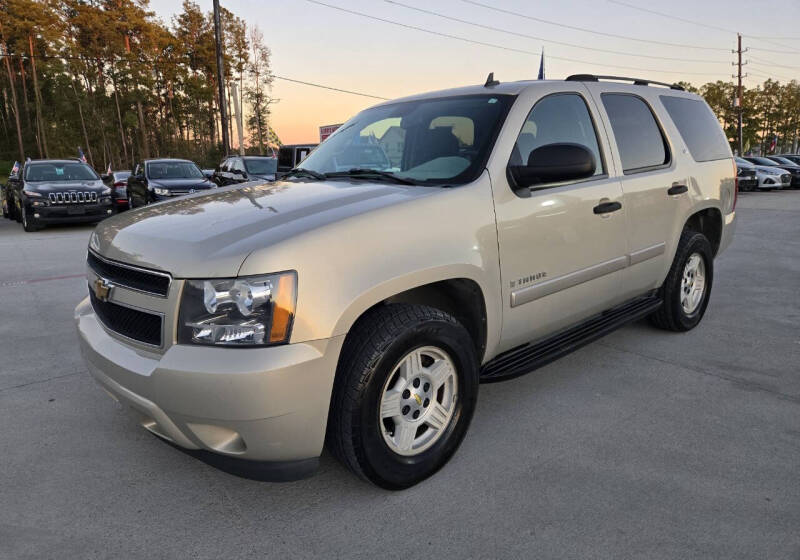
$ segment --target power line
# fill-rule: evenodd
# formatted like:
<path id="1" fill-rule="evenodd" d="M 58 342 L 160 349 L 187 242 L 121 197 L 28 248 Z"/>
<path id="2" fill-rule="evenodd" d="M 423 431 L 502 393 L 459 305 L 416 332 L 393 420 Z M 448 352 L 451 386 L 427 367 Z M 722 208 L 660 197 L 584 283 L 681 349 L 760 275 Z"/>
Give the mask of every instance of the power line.
<path id="1" fill-rule="evenodd" d="M 273 78 L 281 80 L 305 85 L 330 90 L 365 97 L 381 100 L 389 100 L 389 98 L 382 97 L 370 94 L 348 90 L 338 88 L 321 84 L 314 83 L 276 75 L 272 75 Z"/>
<path id="2" fill-rule="evenodd" d="M 765 66 L 771 66 L 790 69 L 796 69 L 800 70 L 800 66 L 793 66 L 780 64 L 765 60 L 761 59 L 757 57 L 750 56 L 750 59 L 756 62 Z"/>
<path id="3" fill-rule="evenodd" d="M 669 42 L 647 39 L 604 32 L 593 29 L 580 27 L 561 23 L 501 8 L 473 0 L 460 0 L 463 2 L 481 7 L 498 12 L 542 23 L 559 27 L 588 33 L 600 36 L 627 40 L 672 47 L 695 49 L 723 52 L 728 52 L 729 49 Z"/>
<path id="4" fill-rule="evenodd" d="M 792 78 L 778 74 L 776 74 L 772 71 L 767 69 L 760 68 L 759 66 L 755 66 L 756 71 L 751 71 L 751 73 L 759 75 L 762 77 L 783 79 L 788 81 L 797 80 L 797 78 Z M 748 68 L 753 68 L 752 63 Z M 769 74 L 764 74 L 765 71 Z"/>
<path id="5" fill-rule="evenodd" d="M 693 59 L 689 59 L 677 57 L 668 57 L 634 53 L 605 49 L 594 47 L 588 47 L 572 43 L 549 39 L 517 32 L 510 30 L 470 21 L 410 5 L 393 0 L 384 0 L 384 2 L 419 12 L 464 24 L 511 35 L 544 42 L 559 45 L 598 52 L 603 52 L 617 55 L 630 56 L 662 60 L 688 62 L 711 63 L 717 64 L 729 62 L 721 60 Z"/>
<path id="6" fill-rule="evenodd" d="M 608 0 L 608 2 L 623 6 L 628 8 L 693 25 L 728 33 L 737 34 L 738 32 L 734 30 L 705 23 L 646 8 L 641 7 L 621 0 Z M 773 41 L 767 38 L 747 35 L 742 36 L 758 40 L 787 49 L 793 48 Z M 798 50 L 784 50 L 780 51 L 776 50 L 757 47 L 750 47 L 767 52 L 786 54 L 791 54 L 800 53 Z"/>
<path id="7" fill-rule="evenodd" d="M 388 98 L 352 90 L 343 89 L 332 86 L 310 82 L 273 74 L 271 77 L 276 79 L 305 85 L 359 96 L 381 100 L 390 100 Z M 49 60 L 72 60 L 95 63 L 99 61 L 112 64 L 116 62 L 127 61 L 127 59 L 119 58 L 94 58 L 90 60 L 75 56 L 43 55 L 35 58 Z M 4 53 L 0 53 L 0 58 L 4 57 L 8 57 L 12 58 L 17 57 L 24 60 L 29 60 L 31 55 Z M 177 65 L 188 65 L 186 61 L 167 60 L 163 60 L 158 63 L 174 64 Z"/>
<path id="8" fill-rule="evenodd" d="M 354 15 L 429 34 L 478 45 L 537 57 L 541 55 L 541 51 L 531 51 L 480 41 L 423 28 L 376 16 L 315 0 L 306 0 L 307 2 Z M 617 65 L 558 56 L 548 55 L 552 59 L 573 62 L 590 65 L 597 65 L 612 68 L 617 68 L 647 72 L 676 74 L 681 75 L 709 75 L 709 72 L 686 72 L 678 70 L 662 70 L 631 66 Z"/>

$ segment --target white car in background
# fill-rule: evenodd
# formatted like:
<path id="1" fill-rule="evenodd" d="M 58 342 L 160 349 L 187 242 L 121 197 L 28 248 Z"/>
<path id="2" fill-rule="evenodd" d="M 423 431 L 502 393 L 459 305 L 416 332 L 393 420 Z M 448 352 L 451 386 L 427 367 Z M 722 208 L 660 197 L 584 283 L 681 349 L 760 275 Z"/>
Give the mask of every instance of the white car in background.
<path id="1" fill-rule="evenodd" d="M 791 184 L 791 174 L 780 168 L 756 164 L 737 157 L 735 159 L 738 166 L 747 163 L 754 166 L 758 181 L 757 190 L 772 190 L 789 188 Z"/>

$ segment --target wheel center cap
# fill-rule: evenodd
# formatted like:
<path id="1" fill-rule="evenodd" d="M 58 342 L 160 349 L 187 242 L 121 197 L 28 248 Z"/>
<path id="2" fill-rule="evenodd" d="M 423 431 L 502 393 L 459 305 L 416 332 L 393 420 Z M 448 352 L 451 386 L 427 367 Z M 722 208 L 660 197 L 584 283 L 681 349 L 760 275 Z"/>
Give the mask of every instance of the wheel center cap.
<path id="1" fill-rule="evenodd" d="M 417 403 L 418 406 L 421 406 L 423 401 L 419 394 L 415 393 L 412 393 L 413 398 L 414 398 Z"/>

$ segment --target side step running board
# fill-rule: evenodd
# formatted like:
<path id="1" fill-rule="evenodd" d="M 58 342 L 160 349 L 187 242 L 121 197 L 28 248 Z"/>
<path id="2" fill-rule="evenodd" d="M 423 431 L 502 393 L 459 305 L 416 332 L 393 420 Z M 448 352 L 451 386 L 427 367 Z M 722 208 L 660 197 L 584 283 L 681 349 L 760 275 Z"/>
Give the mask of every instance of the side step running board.
<path id="1" fill-rule="evenodd" d="M 527 343 L 507 351 L 497 356 L 483 366 L 480 373 L 481 382 L 492 382 L 505 380 L 528 373 L 612 332 L 621 326 L 649 315 L 660 307 L 662 300 L 654 295 L 636 299 L 595 316 L 581 323 L 539 341 Z"/>

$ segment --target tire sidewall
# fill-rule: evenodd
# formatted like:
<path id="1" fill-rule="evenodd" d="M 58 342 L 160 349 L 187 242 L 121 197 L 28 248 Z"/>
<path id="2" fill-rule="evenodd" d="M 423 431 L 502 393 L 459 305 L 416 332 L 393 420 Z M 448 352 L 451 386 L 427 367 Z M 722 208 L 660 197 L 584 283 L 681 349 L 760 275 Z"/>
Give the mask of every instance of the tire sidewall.
<path id="1" fill-rule="evenodd" d="M 445 321 L 429 321 L 410 328 L 394 340 L 384 352 L 372 369 L 370 382 L 366 384 L 362 395 L 359 413 L 357 434 L 361 444 L 358 448 L 365 459 L 360 461 L 367 477 L 380 486 L 391 489 L 406 488 L 433 474 L 441 468 L 455 452 L 467 431 L 476 404 L 479 382 L 479 374 L 474 348 L 466 330 Z M 403 357 L 413 350 L 427 346 L 434 346 L 447 353 L 455 367 L 458 386 L 458 397 L 455 404 L 456 408 L 445 432 L 433 445 L 418 455 L 402 456 L 391 450 L 383 439 L 379 417 L 379 408 L 384 385 Z"/>
<path id="2" fill-rule="evenodd" d="M 694 327 L 702 320 L 709 302 L 713 283 L 713 257 L 711 245 L 707 238 L 699 233 L 695 233 L 689 241 L 683 248 L 673 282 L 670 288 L 671 293 L 668 304 L 672 306 L 674 315 L 680 325 L 685 331 Z M 681 284 L 684 269 L 689 258 L 696 253 L 702 258 L 705 270 L 705 287 L 702 301 L 695 311 L 690 314 L 685 313 L 681 304 Z"/>

